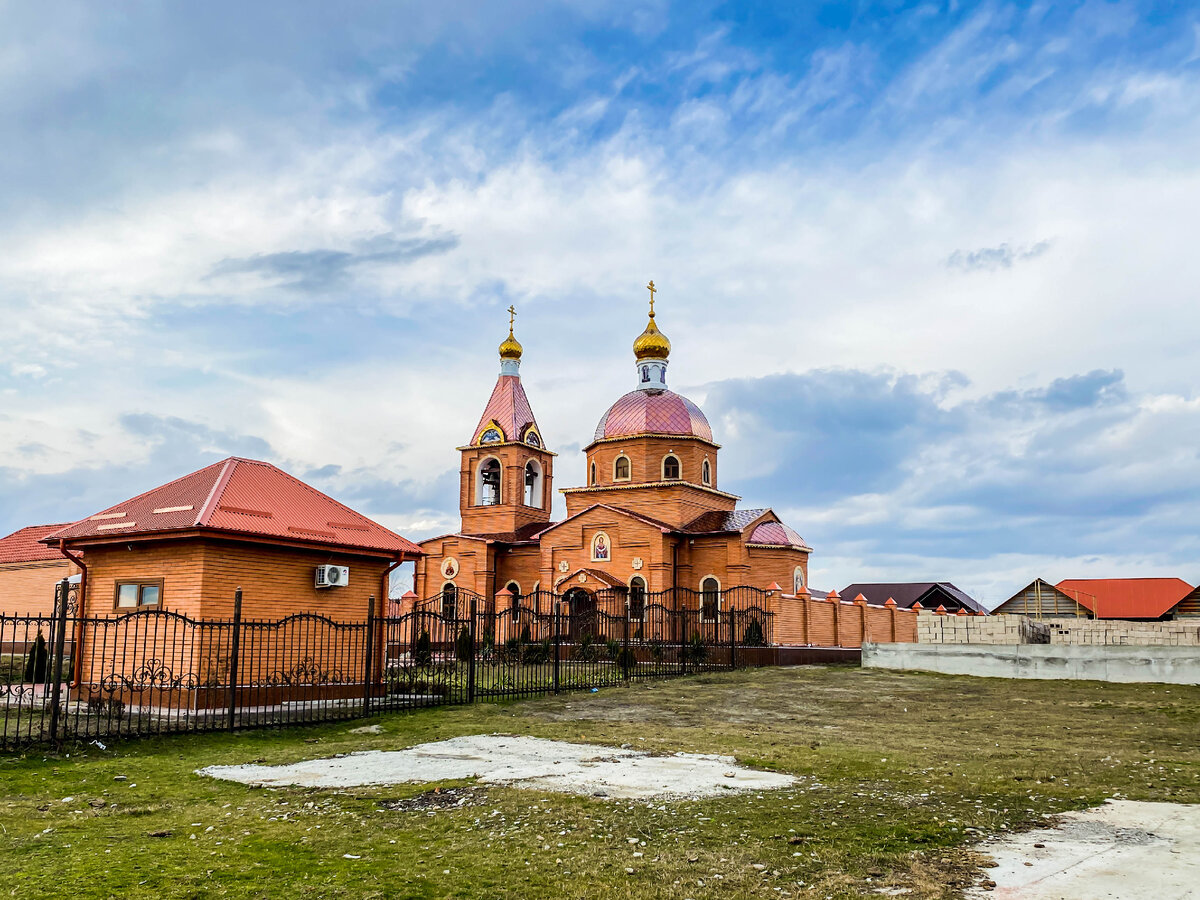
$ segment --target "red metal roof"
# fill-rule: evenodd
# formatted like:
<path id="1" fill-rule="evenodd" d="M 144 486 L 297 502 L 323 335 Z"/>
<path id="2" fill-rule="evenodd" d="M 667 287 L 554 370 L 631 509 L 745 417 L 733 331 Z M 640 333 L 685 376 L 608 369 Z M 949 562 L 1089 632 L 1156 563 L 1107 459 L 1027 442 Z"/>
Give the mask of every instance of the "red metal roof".
<path id="1" fill-rule="evenodd" d="M 0 539 L 0 564 L 56 560 L 65 560 L 56 548 L 40 543 L 43 538 L 65 527 L 67 523 L 28 526 Z"/>
<path id="2" fill-rule="evenodd" d="M 268 463 L 233 457 L 209 466 L 54 532 L 46 537 L 76 542 L 108 537 L 206 529 L 345 548 L 397 553 L 420 554 L 416 545 Z"/>
<path id="3" fill-rule="evenodd" d="M 712 441 L 713 437 L 710 425 L 700 408 L 687 398 L 668 390 L 634 390 L 618 399 L 601 418 L 595 431 L 594 440 L 643 434 L 689 435 Z"/>
<path id="4" fill-rule="evenodd" d="M 1065 579 L 1055 586 L 1059 590 L 1088 609 L 1098 618 L 1157 619 L 1168 612 L 1194 589 L 1180 578 L 1119 578 L 1115 579 Z"/>
<path id="5" fill-rule="evenodd" d="M 519 376 L 500 375 L 491 396 L 471 439 L 472 444 L 477 443 L 481 435 L 491 421 L 495 421 L 500 427 L 506 441 L 520 442 L 524 440 L 527 429 L 532 424 L 540 432 Z"/>

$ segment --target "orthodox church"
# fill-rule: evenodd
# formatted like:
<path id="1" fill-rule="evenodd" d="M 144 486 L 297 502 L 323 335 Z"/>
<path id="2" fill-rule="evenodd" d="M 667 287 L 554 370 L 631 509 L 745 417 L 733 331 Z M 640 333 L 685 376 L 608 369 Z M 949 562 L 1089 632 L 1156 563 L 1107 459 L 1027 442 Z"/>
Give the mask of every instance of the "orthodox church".
<path id="1" fill-rule="evenodd" d="M 499 345 L 500 374 L 482 415 L 460 454 L 460 531 L 422 541 L 414 588 L 419 598 L 452 598 L 468 591 L 490 600 L 503 591 L 538 607 L 550 603 L 549 595 L 567 595 L 573 607 L 594 604 L 597 595 L 624 597 L 631 610 L 641 606 L 650 594 L 660 603 L 695 602 L 706 619 L 732 600 L 737 586 L 805 596 L 810 547 L 770 509 L 737 509 L 739 497 L 720 489 L 719 445 L 703 412 L 693 401 L 668 389 L 667 372 L 672 344 L 656 324 L 652 281 L 648 324 L 633 343 L 635 387 L 602 412 L 590 443 L 585 447 L 587 484 L 560 489 L 566 500 L 567 517 L 554 523 L 550 517 L 555 453 L 547 446 L 520 378 L 523 348 L 514 336 L 511 315 L 509 336 Z"/>

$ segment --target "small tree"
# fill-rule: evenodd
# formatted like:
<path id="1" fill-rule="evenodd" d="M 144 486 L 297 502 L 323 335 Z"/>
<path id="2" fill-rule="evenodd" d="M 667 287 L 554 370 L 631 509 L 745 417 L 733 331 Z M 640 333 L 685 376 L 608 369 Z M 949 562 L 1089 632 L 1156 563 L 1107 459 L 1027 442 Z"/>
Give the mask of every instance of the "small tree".
<path id="1" fill-rule="evenodd" d="M 423 629 L 412 650 L 413 659 L 415 664 L 419 666 L 429 666 L 432 662 L 432 644 L 430 635 L 428 629 Z"/>
<path id="2" fill-rule="evenodd" d="M 530 625 L 527 622 L 522 628 L 520 634 L 520 642 L 523 644 L 529 644 L 532 640 Z"/>
<path id="3" fill-rule="evenodd" d="M 46 643 L 40 628 L 34 643 L 29 652 L 24 674 L 24 682 L 29 683 L 45 683 L 47 677 L 48 655 Z"/>
<path id="4" fill-rule="evenodd" d="M 471 658 L 472 644 L 470 634 L 466 625 L 462 625 L 457 636 L 455 643 L 455 656 L 458 661 L 467 661 Z"/>
<path id="5" fill-rule="evenodd" d="M 747 626 L 743 635 L 743 645 L 753 647 L 760 647 L 765 645 L 765 639 L 763 629 L 758 619 L 752 619 L 749 625 Z"/>

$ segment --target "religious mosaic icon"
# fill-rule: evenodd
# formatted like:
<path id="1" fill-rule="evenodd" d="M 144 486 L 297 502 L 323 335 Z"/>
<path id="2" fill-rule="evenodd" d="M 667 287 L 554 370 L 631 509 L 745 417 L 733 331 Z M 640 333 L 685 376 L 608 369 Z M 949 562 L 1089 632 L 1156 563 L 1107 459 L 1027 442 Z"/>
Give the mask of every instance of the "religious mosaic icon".
<path id="1" fill-rule="evenodd" d="M 459 571 L 459 565 L 456 559 L 452 557 L 448 557 L 443 562 L 441 571 L 445 578 L 450 579 L 455 578 Z"/>
<path id="2" fill-rule="evenodd" d="M 592 552 L 592 561 L 608 561 L 610 558 L 610 544 L 608 536 L 603 532 L 598 532 L 593 539 Z"/>

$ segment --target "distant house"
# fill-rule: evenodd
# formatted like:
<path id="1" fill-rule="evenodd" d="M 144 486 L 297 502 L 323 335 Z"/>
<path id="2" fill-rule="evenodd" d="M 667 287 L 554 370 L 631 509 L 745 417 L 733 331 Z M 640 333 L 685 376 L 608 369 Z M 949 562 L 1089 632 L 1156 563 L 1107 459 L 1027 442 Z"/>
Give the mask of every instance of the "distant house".
<path id="1" fill-rule="evenodd" d="M 28 526 L 0 539 L 0 615 L 51 615 L 54 607 L 54 585 L 62 579 L 75 575 L 80 571 L 57 548 L 40 542 L 43 538 L 63 528 L 63 524 Z"/>
<path id="2" fill-rule="evenodd" d="M 84 584 L 80 612 L 87 615 L 112 615 L 147 609 L 164 609 L 194 617 L 221 618 L 232 615 L 235 589 L 244 590 L 243 616 L 275 619 L 299 612 L 316 612 L 337 620 L 364 620 L 370 597 L 375 597 L 375 615 L 383 614 L 389 572 L 402 562 L 420 557 L 420 550 L 409 541 L 266 462 L 233 457 L 214 464 L 42 536 L 48 554 L 61 555 L 59 548 L 76 557 L 83 551 Z M 318 587 L 317 568 L 330 565 L 348 568 L 347 575 L 337 587 Z"/>
<path id="3" fill-rule="evenodd" d="M 918 602 L 923 609 L 935 610 L 940 606 L 952 614 L 963 608 L 969 613 L 988 612 L 979 602 L 949 582 L 916 582 L 912 583 L 858 583 L 847 586 L 840 594 L 843 600 L 853 601 L 861 594 L 870 605 L 882 606 L 890 599 L 894 600 L 899 609 L 910 609 Z"/>
<path id="4" fill-rule="evenodd" d="M 1176 614 L 1176 609 L 1194 594 L 1194 587 L 1178 578 L 1117 578 L 1113 579 L 1067 579 L 1059 582 L 1055 588 L 1084 607 L 1097 619 L 1161 620 Z"/>
<path id="5" fill-rule="evenodd" d="M 1200 587 L 1198 587 L 1190 593 L 1174 608 L 1173 612 L 1174 618 L 1191 617 L 1200 616 Z"/>
<path id="6" fill-rule="evenodd" d="M 1090 618 L 1092 614 L 1091 607 L 1078 599 L 1065 593 L 1056 586 L 1038 578 L 991 611 L 994 615 L 1007 614 L 1020 615 L 1037 619 L 1050 618 Z"/>

